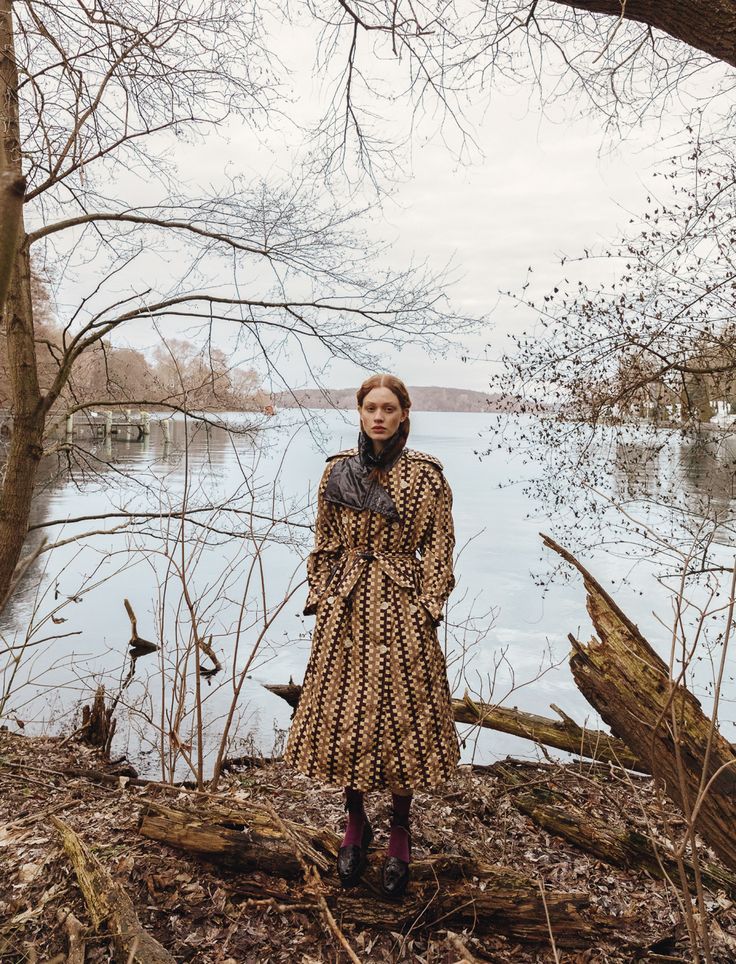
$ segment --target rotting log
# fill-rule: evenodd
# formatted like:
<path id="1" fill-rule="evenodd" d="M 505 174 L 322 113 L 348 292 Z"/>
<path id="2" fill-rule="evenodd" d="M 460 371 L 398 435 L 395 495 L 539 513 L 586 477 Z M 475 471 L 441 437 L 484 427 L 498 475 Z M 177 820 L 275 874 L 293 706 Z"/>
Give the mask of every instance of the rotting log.
<path id="1" fill-rule="evenodd" d="M 107 707 L 105 699 L 105 685 L 99 685 L 96 690 L 93 703 L 82 707 L 82 725 L 80 738 L 82 742 L 100 749 L 105 757 L 109 757 L 109 750 L 115 731 L 117 722 L 113 717 L 114 707 Z"/>
<path id="2" fill-rule="evenodd" d="M 562 719 L 556 720 L 519 710 L 476 701 L 466 694 L 464 699 L 452 699 L 454 719 L 459 723 L 480 726 L 533 741 L 542 745 L 634 770 L 644 771 L 644 765 L 625 743 L 597 730 L 590 730 L 580 726 L 570 717 L 557 707 L 552 707 Z M 291 683 L 285 685 L 273 684 L 265 686 L 268 690 L 283 699 L 295 709 L 301 694 L 301 686 Z"/>
<path id="3" fill-rule="evenodd" d="M 530 768 L 495 764 L 492 771 L 513 791 L 509 794 L 510 802 L 545 831 L 563 838 L 588 854 L 614 866 L 645 871 L 658 878 L 678 881 L 678 866 L 669 844 L 663 841 L 654 841 L 646 834 L 622 821 L 617 824 L 613 821 L 594 816 L 589 809 L 576 804 L 569 795 L 550 786 L 550 779 L 541 784 L 530 780 Z M 736 895 L 736 875 L 714 864 L 701 862 L 700 871 L 703 884 L 713 893 L 723 890 L 732 897 Z M 685 868 L 691 882 L 695 881 L 695 873 L 690 860 L 684 860 Z"/>
<path id="4" fill-rule="evenodd" d="M 383 852 L 373 852 L 362 886 L 349 892 L 343 891 L 332 870 L 340 839 L 332 832 L 288 822 L 289 841 L 267 808 L 247 803 L 228 808 L 208 802 L 195 810 L 178 810 L 149 802 L 143 808 L 139 828 L 140 833 L 157 841 L 220 862 L 244 872 L 265 871 L 271 878 L 241 876 L 235 889 L 251 898 L 272 898 L 283 903 L 314 903 L 315 911 L 320 907 L 314 894 L 296 882 L 301 876 L 301 867 L 294 851 L 295 843 L 307 865 L 319 860 L 325 901 L 339 920 L 392 929 L 430 924 L 441 919 L 443 927 L 472 928 L 477 932 L 500 932 L 519 940 L 547 943 L 549 936 L 545 905 L 558 946 L 579 947 L 606 941 L 634 940 L 632 917 L 613 918 L 598 911 L 585 893 L 546 891 L 543 901 L 538 882 L 525 877 L 508 868 L 458 855 L 442 854 L 412 862 L 412 883 L 406 899 L 399 906 L 381 899 L 379 883 Z M 288 879 L 288 887 L 273 877 Z"/>
<path id="5" fill-rule="evenodd" d="M 62 838 L 64 849 L 73 867 L 95 929 L 99 931 L 104 926 L 112 937 L 116 960 L 122 964 L 175 964 L 175 960 L 163 946 L 144 929 L 135 911 L 132 901 L 120 886 L 115 883 L 109 873 L 95 856 L 91 854 L 79 836 L 66 824 L 53 814 L 51 819 Z"/>
<path id="6" fill-rule="evenodd" d="M 700 801 L 694 828 L 731 870 L 736 870 L 736 751 L 702 710 L 699 701 L 685 686 L 671 678 L 668 666 L 614 601 L 576 558 L 550 538 L 542 535 L 544 543 L 577 569 L 582 576 L 587 594 L 587 609 L 598 636 L 585 645 L 570 636 L 573 647 L 570 665 L 577 686 L 618 738 L 624 741 L 665 789 L 666 793 L 688 817 Z M 707 793 L 700 799 L 701 780 L 706 766 Z"/>
<path id="7" fill-rule="evenodd" d="M 205 813 L 180 810 L 149 801 L 142 808 L 138 830 L 141 835 L 239 869 L 246 867 L 289 879 L 302 878 L 302 868 L 291 841 L 284 839 L 282 833 L 269 819 L 267 809 L 245 804 L 243 808 L 229 808 L 212 804 Z M 329 860 L 312 846 L 311 840 L 298 825 L 287 822 L 290 830 L 299 842 L 300 851 L 322 870 L 329 866 Z"/>

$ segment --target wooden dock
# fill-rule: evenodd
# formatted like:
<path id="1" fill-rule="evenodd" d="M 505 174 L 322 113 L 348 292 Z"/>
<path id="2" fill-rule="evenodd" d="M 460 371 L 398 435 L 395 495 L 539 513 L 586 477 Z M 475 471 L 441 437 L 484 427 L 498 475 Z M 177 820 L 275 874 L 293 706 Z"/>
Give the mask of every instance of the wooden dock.
<path id="1" fill-rule="evenodd" d="M 86 430 L 90 432 L 92 437 L 105 440 L 116 437 L 118 441 L 143 441 L 151 435 L 151 414 L 147 411 L 134 412 L 130 409 L 124 412 L 110 411 L 100 414 L 93 412 L 70 414 L 64 420 L 64 437 L 69 441 Z M 156 420 L 161 426 L 165 443 L 170 442 L 170 420 L 166 418 Z"/>
<path id="2" fill-rule="evenodd" d="M 116 436 L 118 441 L 142 442 L 150 436 L 152 421 L 161 425 L 164 443 L 168 444 L 171 439 L 171 421 L 169 417 L 151 418 L 151 413 L 147 411 L 134 411 L 129 409 L 121 412 L 112 410 L 102 413 L 87 411 L 59 415 L 48 427 L 50 434 L 63 435 L 67 441 L 85 435 L 96 439 L 109 440 Z M 9 437 L 12 429 L 12 414 L 8 411 L 0 411 L 0 437 Z"/>

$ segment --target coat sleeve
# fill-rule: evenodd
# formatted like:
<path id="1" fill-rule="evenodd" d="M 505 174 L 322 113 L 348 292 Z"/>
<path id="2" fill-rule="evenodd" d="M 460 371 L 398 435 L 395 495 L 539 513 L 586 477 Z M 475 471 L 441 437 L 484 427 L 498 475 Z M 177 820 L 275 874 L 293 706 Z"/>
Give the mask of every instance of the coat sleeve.
<path id="1" fill-rule="evenodd" d="M 419 600 L 429 613 L 436 627 L 442 619 L 442 614 L 447 600 L 455 585 L 455 579 L 453 569 L 453 552 L 455 543 L 454 526 L 452 512 L 452 492 L 447 481 L 441 472 L 432 471 L 433 505 L 429 527 L 422 539 L 419 548 L 421 567 L 421 587 Z"/>
<path id="2" fill-rule="evenodd" d="M 336 518 L 336 506 L 322 497 L 333 466 L 331 462 L 326 467 L 319 485 L 314 547 L 306 562 L 307 576 L 309 591 L 303 612 L 304 615 L 312 615 L 316 613 L 318 603 L 328 584 L 334 565 L 343 549 Z"/>

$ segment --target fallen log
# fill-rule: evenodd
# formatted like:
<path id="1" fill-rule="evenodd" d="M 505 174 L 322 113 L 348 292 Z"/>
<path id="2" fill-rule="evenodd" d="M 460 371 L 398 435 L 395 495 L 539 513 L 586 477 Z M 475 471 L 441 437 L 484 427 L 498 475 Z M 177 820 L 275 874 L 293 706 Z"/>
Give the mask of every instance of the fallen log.
<path id="1" fill-rule="evenodd" d="M 209 803 L 205 814 L 168 807 L 149 800 L 141 809 L 138 830 L 142 836 L 209 858 L 238 869 L 246 867 L 289 879 L 301 878 L 302 869 L 291 840 L 285 840 L 279 828 L 273 824 L 266 808 L 250 805 L 235 809 Z M 300 852 L 321 870 L 329 869 L 332 861 L 325 854 L 325 844 L 321 834 L 301 827 L 290 821 L 283 821 L 299 843 Z M 333 844 L 330 838 L 328 848 Z"/>
<path id="2" fill-rule="evenodd" d="M 127 894 L 117 885 L 97 858 L 91 854 L 79 836 L 64 822 L 52 814 L 51 820 L 61 836 L 64 848 L 72 864 L 95 929 L 99 930 L 103 925 L 112 937 L 116 960 L 122 964 L 175 964 L 174 959 L 163 946 L 144 929 Z"/>
<path id="3" fill-rule="evenodd" d="M 297 883 L 302 869 L 294 851 L 294 841 L 307 865 L 319 859 L 326 902 L 338 919 L 395 930 L 405 926 L 424 926 L 441 919 L 443 927 L 473 928 L 475 932 L 500 932 L 519 940 L 546 943 L 549 939 L 548 916 L 557 945 L 564 947 L 580 947 L 608 940 L 632 940 L 633 918 L 615 918 L 597 911 L 586 893 L 550 891 L 540 894 L 540 881 L 528 879 L 510 869 L 457 855 L 441 854 L 413 862 L 411 891 L 399 906 L 380 899 L 380 870 L 384 852 L 372 853 L 363 886 L 350 892 L 343 891 L 332 870 L 340 839 L 331 832 L 288 822 L 289 841 L 268 809 L 245 803 L 233 808 L 207 804 L 205 808 L 190 812 L 147 802 L 142 811 L 139 830 L 142 835 L 244 871 L 260 870 L 290 881 L 289 885 L 267 879 L 241 878 L 236 886 L 250 898 L 273 899 L 282 903 L 314 904 L 315 912 L 319 909 L 319 898 Z"/>
<path id="4" fill-rule="evenodd" d="M 556 720 L 519 710 L 475 701 L 466 693 L 465 698 L 452 700 L 454 718 L 456 722 L 484 727 L 516 736 L 547 746 L 589 758 L 640 771 L 644 770 L 644 765 L 625 743 L 597 730 L 590 730 L 580 726 L 556 706 L 552 707 L 562 719 Z M 290 683 L 285 685 L 274 684 L 266 685 L 266 689 L 288 702 L 295 709 L 301 694 L 301 685 Z"/>
<path id="5" fill-rule="evenodd" d="M 587 608 L 598 636 L 585 645 L 570 636 L 573 647 L 570 664 L 577 686 L 618 738 L 624 741 L 655 777 L 662 782 L 667 794 L 688 817 L 698 805 L 694 828 L 731 870 L 736 870 L 736 751 L 702 710 L 699 701 L 686 687 L 672 679 L 667 665 L 613 600 L 577 559 L 547 536 L 542 535 L 544 543 L 577 569 L 582 576 L 587 594 Z M 708 789 L 704 796 L 700 791 L 704 768 Z"/>
<path id="6" fill-rule="evenodd" d="M 524 766 L 514 767 L 503 764 L 494 764 L 493 770 L 513 792 L 509 796 L 511 803 L 543 829 L 566 840 L 587 853 L 607 863 L 624 868 L 643 870 L 658 878 L 678 881 L 679 877 L 677 862 L 669 844 L 663 841 L 654 841 L 646 834 L 631 826 L 619 825 L 591 814 L 590 809 L 577 805 L 569 795 L 551 787 L 549 780 L 542 783 L 532 782 L 530 776 L 532 768 Z M 701 862 L 700 872 L 703 885 L 714 894 L 721 890 L 732 896 L 736 896 L 736 875 L 714 864 Z M 684 864 L 691 883 L 695 882 L 695 872 L 691 862 L 686 859 Z"/>

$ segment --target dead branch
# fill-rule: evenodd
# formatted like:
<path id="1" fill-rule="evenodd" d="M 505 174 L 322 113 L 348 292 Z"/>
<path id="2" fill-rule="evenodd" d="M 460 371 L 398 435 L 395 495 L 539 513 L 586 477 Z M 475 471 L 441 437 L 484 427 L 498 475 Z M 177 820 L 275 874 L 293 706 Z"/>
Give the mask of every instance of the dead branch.
<path id="1" fill-rule="evenodd" d="M 569 795 L 551 787 L 549 781 L 535 784 L 529 780 L 529 768 L 523 765 L 495 764 L 493 769 L 514 792 L 509 795 L 512 804 L 545 830 L 565 839 L 587 853 L 614 866 L 642 870 L 662 879 L 677 880 L 678 870 L 676 858 L 670 846 L 663 840 L 654 841 L 646 834 L 631 826 L 618 825 L 613 821 L 594 816 L 589 809 L 576 805 Z M 721 890 L 736 897 L 736 875 L 713 864 L 706 864 L 700 868 L 704 885 L 715 895 Z M 686 861 L 686 869 L 691 882 L 695 879 L 694 867 L 690 861 Z"/>
<path id="2" fill-rule="evenodd" d="M 561 716 L 562 720 L 554 720 L 520 710 L 475 701 L 466 693 L 463 699 L 454 699 L 452 703 L 455 722 L 485 727 L 533 741 L 539 744 L 631 769 L 646 772 L 646 767 L 631 751 L 625 743 L 597 730 L 589 730 L 579 726 L 568 715 L 553 707 Z M 282 698 L 295 708 L 301 694 L 301 686 L 292 683 L 285 685 L 273 684 L 265 686 L 269 691 Z"/>
<path id="3" fill-rule="evenodd" d="M 736 840 L 732 831 L 736 820 L 736 752 L 701 709 L 699 702 L 685 686 L 671 678 L 668 667 L 621 609 L 577 559 L 548 536 L 542 535 L 544 543 L 577 569 L 582 575 L 587 593 L 587 608 L 599 638 L 593 637 L 586 647 L 572 637 L 573 649 L 570 664 L 578 688 L 610 727 L 615 736 L 623 740 L 663 785 L 668 795 L 687 815 L 694 814 L 694 827 L 731 870 L 736 869 Z"/>
<path id="4" fill-rule="evenodd" d="M 51 820 L 62 838 L 64 849 L 74 869 L 95 929 L 99 930 L 104 926 L 113 939 L 115 951 L 115 960 L 121 964 L 174 964 L 174 958 L 141 925 L 131 900 L 94 855 L 90 853 L 81 839 L 73 830 L 56 816 L 52 816 Z"/>

